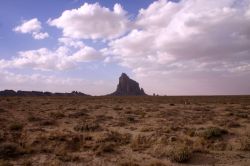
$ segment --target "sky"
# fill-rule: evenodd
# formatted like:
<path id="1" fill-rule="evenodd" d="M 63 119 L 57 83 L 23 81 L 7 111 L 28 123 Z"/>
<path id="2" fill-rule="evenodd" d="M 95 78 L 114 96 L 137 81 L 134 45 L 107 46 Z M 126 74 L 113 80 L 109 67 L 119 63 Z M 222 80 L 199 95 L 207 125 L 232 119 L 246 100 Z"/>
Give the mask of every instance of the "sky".
<path id="1" fill-rule="evenodd" d="M 250 94 L 250 0 L 138 0 L 134 1 L 114 0 L 11 0 L 1 0 L 0 5 L 0 90 L 8 89 L 19 90 L 29 90 L 59 92 L 70 92 L 75 90 L 94 95 L 104 95 L 114 91 L 118 83 L 118 79 L 123 71 L 140 84 L 148 94 L 173 95 L 233 95 Z"/>

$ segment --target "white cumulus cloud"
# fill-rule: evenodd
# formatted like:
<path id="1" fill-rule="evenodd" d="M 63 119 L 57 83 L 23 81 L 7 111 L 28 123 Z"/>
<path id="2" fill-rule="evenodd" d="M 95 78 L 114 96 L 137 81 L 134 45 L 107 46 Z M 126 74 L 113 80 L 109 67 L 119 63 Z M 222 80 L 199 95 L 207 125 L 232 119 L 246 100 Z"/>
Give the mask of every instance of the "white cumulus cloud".
<path id="1" fill-rule="evenodd" d="M 28 20 L 23 21 L 21 25 L 18 26 L 13 29 L 16 32 L 26 34 L 32 34 L 32 37 L 37 40 L 39 40 L 44 39 L 49 37 L 49 34 L 46 32 L 41 32 L 42 28 L 41 22 L 36 18 L 32 18 L 34 19 Z"/>
<path id="2" fill-rule="evenodd" d="M 127 18 L 126 13 L 120 4 L 115 4 L 113 11 L 105 7 L 100 6 L 98 3 L 92 4 L 85 3 L 81 7 L 77 9 L 67 10 L 63 12 L 61 16 L 55 19 L 49 19 L 48 22 L 51 26 L 55 26 L 63 30 L 63 35 L 66 37 L 81 39 L 110 39 L 121 36 L 123 34 L 127 31 L 129 22 Z"/>
<path id="3" fill-rule="evenodd" d="M 52 50 L 45 48 L 41 48 L 36 50 L 20 51 L 18 54 L 18 56 L 14 57 L 10 60 L 6 60 L 2 59 L 0 61 L 0 68 L 4 69 L 5 68 L 28 68 L 38 70 L 52 70 L 50 71 L 57 70 L 67 70 L 71 69 L 76 68 L 78 67 L 78 63 L 85 62 L 100 60 L 102 59 L 102 56 L 100 52 L 91 47 L 83 45 L 79 48 L 75 50 L 68 46 L 64 45 L 60 45 L 56 50 Z"/>
<path id="4" fill-rule="evenodd" d="M 250 61 L 249 53 L 250 51 L 250 22 L 248 16 L 249 9 L 245 4 L 250 4 L 250 0 L 244 0 L 240 2 L 235 0 L 209 1 L 202 0 L 198 1 L 194 0 L 184 0 L 177 3 L 165 0 L 154 1 L 147 9 L 141 9 L 136 20 L 137 29 L 132 30 L 128 35 L 110 42 L 106 54 L 114 55 L 116 59 L 120 60 L 120 63 L 131 68 L 136 72 L 158 70 L 164 72 L 168 72 L 172 70 L 192 70 L 205 70 L 209 69 L 218 70 L 232 71 L 236 68 L 240 68 Z"/>

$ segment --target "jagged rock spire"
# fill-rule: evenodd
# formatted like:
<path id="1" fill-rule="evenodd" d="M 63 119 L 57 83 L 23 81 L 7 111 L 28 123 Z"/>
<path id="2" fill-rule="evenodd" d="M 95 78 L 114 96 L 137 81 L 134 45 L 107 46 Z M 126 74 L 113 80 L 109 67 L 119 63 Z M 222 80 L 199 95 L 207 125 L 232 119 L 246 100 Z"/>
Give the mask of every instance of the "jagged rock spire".
<path id="1" fill-rule="evenodd" d="M 118 83 L 117 88 L 115 92 L 110 95 L 121 96 L 135 96 L 146 95 L 143 89 L 141 87 L 140 89 L 139 83 L 131 79 L 126 75 L 128 74 L 122 73 L 120 77 L 119 78 L 119 85 Z"/>

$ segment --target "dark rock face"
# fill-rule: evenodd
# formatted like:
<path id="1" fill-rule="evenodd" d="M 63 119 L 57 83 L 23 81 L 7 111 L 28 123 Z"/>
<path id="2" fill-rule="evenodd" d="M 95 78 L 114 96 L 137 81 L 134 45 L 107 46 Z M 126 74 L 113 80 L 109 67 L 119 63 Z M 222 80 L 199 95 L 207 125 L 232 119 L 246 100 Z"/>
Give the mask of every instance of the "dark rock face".
<path id="1" fill-rule="evenodd" d="M 119 85 L 118 83 L 117 88 L 115 92 L 109 95 L 118 96 L 139 96 L 146 95 L 143 89 L 139 87 L 139 83 L 138 83 L 135 81 L 131 79 L 124 73 L 123 72 L 119 79 Z"/>

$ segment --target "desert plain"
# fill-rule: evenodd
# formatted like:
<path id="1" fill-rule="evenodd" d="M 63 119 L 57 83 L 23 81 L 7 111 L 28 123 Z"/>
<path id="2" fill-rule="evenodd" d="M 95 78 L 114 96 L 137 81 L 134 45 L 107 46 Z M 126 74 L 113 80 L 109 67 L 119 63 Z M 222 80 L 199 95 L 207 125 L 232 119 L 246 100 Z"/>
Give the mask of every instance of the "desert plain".
<path id="1" fill-rule="evenodd" d="M 36 165 L 58 165 L 115 166 L 160 166 L 191 165 L 250 166 L 250 96 L 154 96 L 120 97 L 111 96 L 95 97 L 54 97 L 26 97 L 0 97 L 0 166 L 19 165 L 29 166 Z"/>

